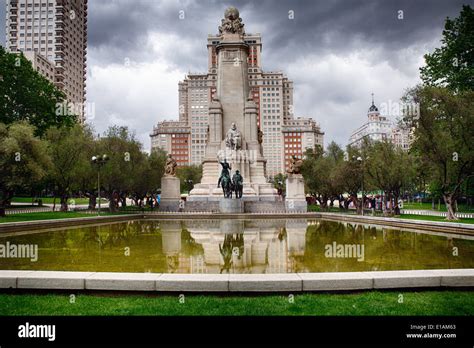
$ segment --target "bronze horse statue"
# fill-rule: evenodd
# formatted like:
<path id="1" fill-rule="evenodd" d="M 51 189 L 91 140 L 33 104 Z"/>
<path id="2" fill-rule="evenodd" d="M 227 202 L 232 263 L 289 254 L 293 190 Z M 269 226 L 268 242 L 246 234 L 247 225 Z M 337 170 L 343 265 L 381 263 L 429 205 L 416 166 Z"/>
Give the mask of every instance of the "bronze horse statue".
<path id="1" fill-rule="evenodd" d="M 233 186 L 230 176 L 226 175 L 224 175 L 219 178 L 218 185 L 222 187 L 223 193 L 225 198 L 232 198 Z"/>

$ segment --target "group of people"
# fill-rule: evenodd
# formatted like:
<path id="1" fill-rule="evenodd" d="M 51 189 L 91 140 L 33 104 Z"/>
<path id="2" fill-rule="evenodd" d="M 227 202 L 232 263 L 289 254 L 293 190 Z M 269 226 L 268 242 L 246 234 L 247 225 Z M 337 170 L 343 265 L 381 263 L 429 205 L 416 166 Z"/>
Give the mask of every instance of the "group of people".
<path id="1" fill-rule="evenodd" d="M 391 202 L 390 200 L 386 200 L 380 195 L 370 195 L 372 196 L 368 196 L 364 197 L 364 207 L 372 210 L 372 212 L 379 211 L 390 208 L 390 206 L 395 207 L 396 203 L 392 198 Z M 397 203 L 400 208 L 403 204 L 403 199 L 402 201 L 401 198 Z"/>
<path id="2" fill-rule="evenodd" d="M 160 193 L 148 193 L 143 196 L 136 194 L 128 195 L 124 192 L 119 192 L 114 190 L 110 196 L 111 197 L 104 197 L 109 199 L 108 205 L 111 210 L 117 210 L 121 207 L 127 207 L 127 199 L 131 199 L 134 205 L 140 208 L 148 207 L 152 209 L 159 207 L 160 201 Z M 88 209 L 96 209 L 97 205 L 97 192 L 92 193 L 87 193 L 86 195 L 89 199 Z"/>

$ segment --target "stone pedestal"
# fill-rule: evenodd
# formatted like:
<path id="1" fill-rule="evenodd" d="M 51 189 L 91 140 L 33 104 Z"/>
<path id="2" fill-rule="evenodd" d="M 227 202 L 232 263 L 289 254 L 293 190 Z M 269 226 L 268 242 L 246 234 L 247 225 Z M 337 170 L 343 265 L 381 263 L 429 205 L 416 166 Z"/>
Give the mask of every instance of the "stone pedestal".
<path id="1" fill-rule="evenodd" d="M 243 213 L 244 211 L 244 201 L 240 199 L 222 198 L 219 201 L 219 209 L 220 213 Z"/>
<path id="2" fill-rule="evenodd" d="M 171 176 L 164 176 L 161 180 L 161 190 L 160 211 L 179 211 L 179 204 L 181 199 L 180 186 L 180 182 L 179 178 Z"/>
<path id="3" fill-rule="evenodd" d="M 162 252 L 166 255 L 178 255 L 180 252 L 182 247 L 181 240 L 181 236 L 182 230 L 181 221 L 160 221 L 160 227 L 162 239 Z"/>
<path id="4" fill-rule="evenodd" d="M 289 175 L 286 181 L 286 192 L 285 207 L 288 212 L 307 212 L 307 205 L 305 193 L 304 182 L 303 176 L 300 174 L 289 174 Z"/>

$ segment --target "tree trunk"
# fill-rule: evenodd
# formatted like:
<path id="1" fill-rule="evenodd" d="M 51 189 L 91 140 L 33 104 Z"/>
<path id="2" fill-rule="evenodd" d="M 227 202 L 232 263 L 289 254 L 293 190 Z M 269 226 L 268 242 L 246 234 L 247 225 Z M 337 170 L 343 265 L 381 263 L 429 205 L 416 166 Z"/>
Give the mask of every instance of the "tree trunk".
<path id="1" fill-rule="evenodd" d="M 362 204 L 360 200 L 358 199 L 357 195 L 351 195 L 351 200 L 354 204 L 356 208 L 356 213 L 359 215 L 363 214 L 362 213 Z"/>
<path id="2" fill-rule="evenodd" d="M 62 194 L 60 200 L 61 207 L 60 210 L 62 212 L 67 212 L 68 210 L 68 196 L 66 194 Z"/>
<path id="3" fill-rule="evenodd" d="M 386 192 L 385 191 L 383 195 L 382 204 L 383 216 L 389 216 L 390 214 L 390 209 L 387 209 L 390 207 L 389 202 L 390 197 L 388 193 Z"/>
<path id="4" fill-rule="evenodd" d="M 0 199 L 0 217 L 5 217 L 6 215 L 6 210 L 5 201 L 4 199 Z"/>
<path id="5" fill-rule="evenodd" d="M 458 219 L 455 214 L 454 204 L 455 200 L 452 194 L 444 194 L 443 197 L 446 205 L 447 211 L 447 220 L 458 220 Z"/>
<path id="6" fill-rule="evenodd" d="M 121 196 L 121 205 L 122 207 L 126 207 L 127 205 L 126 199 L 127 199 L 126 195 L 122 195 L 124 196 Z"/>
<path id="7" fill-rule="evenodd" d="M 394 210 L 394 215 L 395 215 L 399 216 L 400 214 L 400 208 L 398 202 L 399 198 L 398 194 L 395 194 L 394 197 L 394 205 L 395 203 Z"/>
<path id="8" fill-rule="evenodd" d="M 5 217 L 6 213 L 6 207 L 9 206 L 10 202 L 13 197 L 13 192 L 8 190 L 3 190 L 1 191 L 0 192 L 0 217 Z"/>
<path id="9" fill-rule="evenodd" d="M 327 202 L 327 197 L 323 196 L 319 198 L 319 200 L 322 212 L 323 211 L 327 211 L 328 207 Z"/>

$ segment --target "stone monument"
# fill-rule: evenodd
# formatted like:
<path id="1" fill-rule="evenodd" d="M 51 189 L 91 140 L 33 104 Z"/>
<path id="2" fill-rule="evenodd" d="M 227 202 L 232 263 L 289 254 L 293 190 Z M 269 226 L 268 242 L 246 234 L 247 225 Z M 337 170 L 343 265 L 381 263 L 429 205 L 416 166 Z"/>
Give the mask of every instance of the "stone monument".
<path id="1" fill-rule="evenodd" d="M 307 212 L 307 204 L 306 200 L 304 180 L 301 173 L 302 159 L 297 159 L 294 155 L 290 161 L 290 165 L 287 172 L 288 176 L 286 182 L 286 191 L 285 206 L 287 211 L 292 212 Z"/>
<path id="2" fill-rule="evenodd" d="M 203 164 L 203 175 L 200 183 L 195 186 L 188 198 L 188 202 L 202 202 L 219 201 L 222 197 L 222 189 L 216 186 L 219 176 L 220 163 L 225 161 L 229 163 L 232 171 L 230 177 L 238 170 L 244 179 L 242 201 L 277 201 L 278 197 L 276 189 L 265 179 L 265 168 L 266 160 L 263 156 L 261 143 L 263 136 L 257 125 L 257 106 L 251 96 L 251 91 L 249 84 L 247 59 L 249 52 L 249 48 L 244 39 L 244 25 L 237 9 L 230 6 L 225 12 L 224 18 L 219 28 L 220 40 L 216 47 L 218 64 L 217 73 L 216 95 L 209 105 L 209 122 L 208 137 Z"/>
<path id="3" fill-rule="evenodd" d="M 181 198 L 180 187 L 180 180 L 176 176 L 176 170 L 177 164 L 175 160 L 173 159 L 171 154 L 169 154 L 166 160 L 165 169 L 165 174 L 161 180 L 161 191 L 160 210 L 165 211 L 178 211 Z"/>

